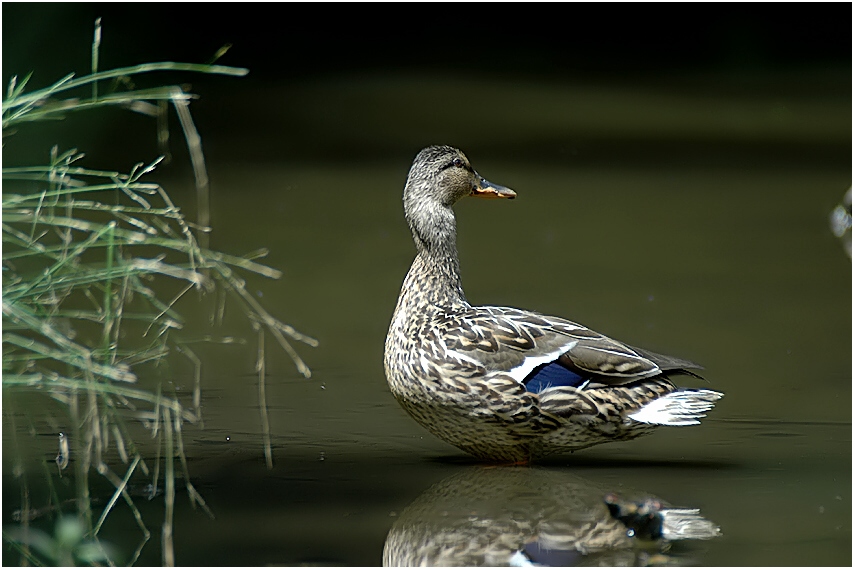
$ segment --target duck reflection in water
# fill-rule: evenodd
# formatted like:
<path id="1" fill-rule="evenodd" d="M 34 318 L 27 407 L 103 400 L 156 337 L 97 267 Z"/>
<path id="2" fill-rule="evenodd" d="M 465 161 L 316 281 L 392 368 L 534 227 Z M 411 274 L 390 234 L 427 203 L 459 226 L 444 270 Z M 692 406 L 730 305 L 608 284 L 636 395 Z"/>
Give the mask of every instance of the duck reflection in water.
<path id="1" fill-rule="evenodd" d="M 569 473 L 545 469 L 517 467 L 492 468 L 474 467 L 458 473 L 432 486 L 401 513 L 387 536 L 383 556 L 383 566 L 519 566 L 523 565 L 570 566 L 684 565 L 692 562 L 690 550 L 672 548 L 673 541 L 710 539 L 721 535 L 719 527 L 700 516 L 698 509 L 670 508 L 660 499 L 624 491 L 622 498 L 600 485 Z"/>

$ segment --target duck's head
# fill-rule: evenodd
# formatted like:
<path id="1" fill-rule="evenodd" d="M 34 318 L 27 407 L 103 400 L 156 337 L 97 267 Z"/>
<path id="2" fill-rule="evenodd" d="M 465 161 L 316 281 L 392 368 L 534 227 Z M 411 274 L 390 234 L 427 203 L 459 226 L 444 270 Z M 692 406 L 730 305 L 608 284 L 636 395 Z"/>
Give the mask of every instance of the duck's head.
<path id="1" fill-rule="evenodd" d="M 491 198 L 514 198 L 517 194 L 508 188 L 491 183 L 479 175 L 472 167 L 466 156 L 459 150 L 452 146 L 427 146 L 415 158 L 409 173 L 404 196 L 405 202 L 413 200 L 423 203 L 432 202 L 449 208 L 461 198 L 468 196 Z"/>
<path id="2" fill-rule="evenodd" d="M 493 198 L 514 198 L 517 194 L 508 188 L 488 182 L 473 169 L 465 155 L 458 149 L 448 146 L 429 146 L 418 153 L 411 167 L 404 191 L 404 202 L 405 216 L 420 250 L 449 252 L 454 250 L 456 235 L 454 216 L 451 207 L 460 199 L 466 196 Z"/>

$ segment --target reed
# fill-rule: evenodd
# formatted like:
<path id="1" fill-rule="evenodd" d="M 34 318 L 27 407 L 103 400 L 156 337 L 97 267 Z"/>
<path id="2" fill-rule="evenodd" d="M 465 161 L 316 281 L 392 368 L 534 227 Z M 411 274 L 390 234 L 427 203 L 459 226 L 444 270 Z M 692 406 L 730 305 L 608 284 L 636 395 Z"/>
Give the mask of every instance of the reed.
<path id="1" fill-rule="evenodd" d="M 196 181 L 198 218 L 189 221 L 162 186 L 146 180 L 162 160 L 137 165 L 128 172 L 87 169 L 82 152 L 52 148 L 45 164 L 3 166 L 2 223 L 3 252 L 2 313 L 4 419 L 17 438 L 28 437 L 15 423 L 15 411 L 28 405 L 17 398 L 48 398 L 66 408 L 73 427 L 57 457 L 56 477 L 71 461 L 77 486 L 77 509 L 90 553 L 111 510 L 123 502 L 131 509 L 140 529 L 141 543 L 129 561 L 134 562 L 151 534 L 127 489 L 129 481 L 140 473 L 151 480 L 152 492 L 164 487 L 165 519 L 162 524 L 163 563 L 173 565 L 172 522 L 176 476 L 182 476 L 191 501 L 210 514 L 205 502 L 189 480 L 181 426 L 201 419 L 201 364 L 182 335 L 185 322 L 176 306 L 192 291 L 232 298 L 258 335 L 259 394 L 266 459 L 272 463 L 264 386 L 264 337 L 268 333 L 293 360 L 299 372 L 308 379 L 310 372 L 293 345 L 295 341 L 315 347 L 318 343 L 270 314 L 246 289 L 242 271 L 277 279 L 282 273 L 255 261 L 266 251 L 242 258 L 208 248 L 208 182 L 201 142 L 188 107 L 194 96 L 176 85 L 123 91 L 121 79 L 157 71 L 189 72 L 243 77 L 248 70 L 224 66 L 163 62 L 99 71 L 100 22 L 96 22 L 92 51 L 92 73 L 82 77 L 67 76 L 45 88 L 28 92 L 29 76 L 11 80 L 2 103 L 2 125 L 5 146 L 15 144 L 14 132 L 33 123 L 116 106 L 152 117 L 163 130 L 170 105 L 177 115 L 189 152 Z M 159 363 L 175 351 L 184 355 L 196 365 L 195 383 L 190 402 L 165 389 L 156 377 L 137 375 L 142 363 Z M 22 484 L 21 529 L 3 536 L 21 552 L 23 563 L 38 562 L 35 530 L 27 527 L 35 513 L 28 500 L 27 477 L 18 477 Z M 89 478 L 93 471 L 114 485 L 114 494 L 97 513 L 89 496 Z M 155 458 L 146 457 L 133 434 L 140 424 L 157 443 Z M 160 298 L 151 281 L 167 279 L 179 284 L 173 296 Z M 91 560 L 113 562 L 102 547 Z M 122 463 L 117 474 L 107 455 Z"/>

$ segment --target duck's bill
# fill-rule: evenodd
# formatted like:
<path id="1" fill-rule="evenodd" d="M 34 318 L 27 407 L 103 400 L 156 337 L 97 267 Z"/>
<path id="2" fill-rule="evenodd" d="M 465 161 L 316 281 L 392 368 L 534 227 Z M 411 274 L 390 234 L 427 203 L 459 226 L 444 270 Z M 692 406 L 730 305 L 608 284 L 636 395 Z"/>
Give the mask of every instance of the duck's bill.
<path id="1" fill-rule="evenodd" d="M 471 196 L 483 198 L 508 198 L 513 199 L 517 195 L 514 191 L 506 187 L 491 183 L 483 178 L 480 177 L 479 186 L 473 189 Z"/>

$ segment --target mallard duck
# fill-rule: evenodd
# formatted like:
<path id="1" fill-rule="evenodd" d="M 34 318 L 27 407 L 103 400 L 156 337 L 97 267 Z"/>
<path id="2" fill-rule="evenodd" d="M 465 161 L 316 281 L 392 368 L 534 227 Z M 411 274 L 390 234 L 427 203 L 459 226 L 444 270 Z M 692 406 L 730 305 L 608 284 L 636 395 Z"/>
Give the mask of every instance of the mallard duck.
<path id="1" fill-rule="evenodd" d="M 515 192 L 481 178 L 461 151 L 449 146 L 429 146 L 418 153 L 409 172 L 403 196 L 405 218 L 413 234 L 417 254 L 402 287 L 386 339 L 384 355 L 385 373 L 392 393 L 406 411 L 433 434 L 482 460 L 521 463 L 556 452 L 574 451 L 602 443 L 634 439 L 661 425 L 684 426 L 697 424 L 723 394 L 707 389 L 678 389 L 668 377 L 677 374 L 697 375 L 690 370 L 702 368 L 693 362 L 629 346 L 569 320 L 511 307 L 473 306 L 466 299 L 461 282 L 456 244 L 456 222 L 452 207 L 462 197 L 515 198 Z"/>

